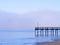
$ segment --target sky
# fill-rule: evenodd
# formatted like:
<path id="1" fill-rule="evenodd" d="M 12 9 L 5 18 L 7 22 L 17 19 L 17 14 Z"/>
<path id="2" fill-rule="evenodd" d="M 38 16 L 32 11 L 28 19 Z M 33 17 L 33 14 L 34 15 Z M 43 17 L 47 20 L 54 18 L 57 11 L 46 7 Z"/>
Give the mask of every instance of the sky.
<path id="1" fill-rule="evenodd" d="M 7 11 L 7 12 L 20 13 L 24 13 L 32 11 L 35 11 L 47 9 L 52 10 L 59 11 L 60 9 L 60 0 L 0 0 L 0 10 Z"/>
<path id="2" fill-rule="evenodd" d="M 30 30 L 34 29 L 35 25 L 36 27 L 38 22 L 38 26 L 60 26 L 60 20 L 59 22 L 60 16 L 60 0 L 0 0 L 0 29 L 23 29 L 21 30 L 25 29 L 23 30 L 28 29 L 32 29 Z"/>

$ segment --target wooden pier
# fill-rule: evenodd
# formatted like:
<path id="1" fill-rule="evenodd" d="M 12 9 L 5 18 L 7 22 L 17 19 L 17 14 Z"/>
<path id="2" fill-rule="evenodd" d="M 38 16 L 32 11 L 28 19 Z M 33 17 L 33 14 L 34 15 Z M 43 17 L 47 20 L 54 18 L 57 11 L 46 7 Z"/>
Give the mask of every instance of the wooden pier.
<path id="1" fill-rule="evenodd" d="M 58 37 L 58 30 L 60 30 L 60 27 L 35 27 L 35 36 L 53 36 Z"/>

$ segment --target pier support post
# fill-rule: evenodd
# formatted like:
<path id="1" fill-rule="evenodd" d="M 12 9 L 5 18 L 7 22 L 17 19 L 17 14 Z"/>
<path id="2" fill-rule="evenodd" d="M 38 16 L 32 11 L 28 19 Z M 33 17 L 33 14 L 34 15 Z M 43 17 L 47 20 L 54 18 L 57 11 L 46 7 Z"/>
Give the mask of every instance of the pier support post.
<path id="1" fill-rule="evenodd" d="M 42 31 L 40 29 L 40 36 L 42 36 Z"/>
<path id="2" fill-rule="evenodd" d="M 40 30 L 40 36 L 44 36 L 44 30 Z"/>
<path id="3" fill-rule="evenodd" d="M 42 36 L 44 36 L 44 30 L 42 30 Z"/>
<path id="4" fill-rule="evenodd" d="M 40 30 L 40 36 L 44 36 L 44 30 Z"/>
<path id="5" fill-rule="evenodd" d="M 55 37 L 58 37 L 58 30 L 55 30 Z"/>
<path id="6" fill-rule="evenodd" d="M 54 37 L 54 30 L 51 30 L 51 36 Z"/>
<path id="7" fill-rule="evenodd" d="M 48 36 L 49 34 L 48 30 L 45 30 L 45 36 Z"/>
<path id="8" fill-rule="evenodd" d="M 36 35 L 36 31 L 38 30 L 35 30 L 35 37 Z"/>
<path id="9" fill-rule="evenodd" d="M 35 36 L 38 36 L 38 30 L 35 30 Z"/>
<path id="10" fill-rule="evenodd" d="M 35 30 L 35 36 L 39 36 L 39 31 L 37 30 Z"/>

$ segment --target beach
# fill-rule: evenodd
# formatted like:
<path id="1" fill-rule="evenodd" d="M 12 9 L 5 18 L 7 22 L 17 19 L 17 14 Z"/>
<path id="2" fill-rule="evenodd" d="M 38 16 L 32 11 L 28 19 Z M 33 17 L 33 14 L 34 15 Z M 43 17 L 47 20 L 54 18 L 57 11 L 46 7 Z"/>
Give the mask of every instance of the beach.
<path id="1" fill-rule="evenodd" d="M 60 40 L 57 41 L 51 42 L 50 42 L 38 43 L 35 44 L 37 45 L 60 45 Z"/>

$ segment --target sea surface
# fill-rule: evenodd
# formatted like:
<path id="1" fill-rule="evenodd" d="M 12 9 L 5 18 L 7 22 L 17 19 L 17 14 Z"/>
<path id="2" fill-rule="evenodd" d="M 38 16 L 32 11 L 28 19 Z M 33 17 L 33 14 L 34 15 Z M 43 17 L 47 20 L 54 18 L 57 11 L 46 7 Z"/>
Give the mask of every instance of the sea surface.
<path id="1" fill-rule="evenodd" d="M 0 45 L 37 45 L 36 42 L 52 42 L 56 40 L 56 39 L 60 39 L 60 36 L 58 36 L 58 38 L 49 36 L 50 37 L 41 36 L 37 37 L 36 35 L 35 37 L 35 30 L 0 30 Z M 60 33 L 58 34 L 60 35 Z M 60 32 L 60 31 L 59 30 L 59 32 Z"/>

